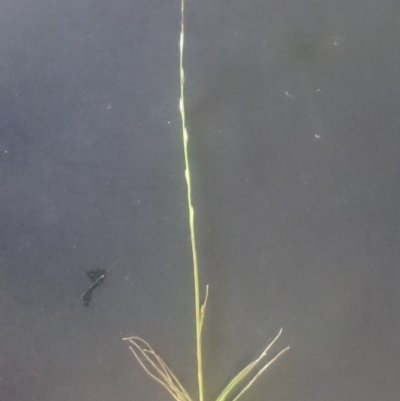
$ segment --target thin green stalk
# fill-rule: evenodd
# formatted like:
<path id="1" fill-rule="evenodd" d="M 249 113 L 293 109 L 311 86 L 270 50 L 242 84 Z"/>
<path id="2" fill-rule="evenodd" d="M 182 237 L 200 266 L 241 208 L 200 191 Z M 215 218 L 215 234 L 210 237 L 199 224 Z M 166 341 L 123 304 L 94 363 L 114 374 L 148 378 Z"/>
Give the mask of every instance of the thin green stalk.
<path id="1" fill-rule="evenodd" d="M 198 385 L 198 401 L 204 401 L 203 371 L 202 356 L 202 331 L 208 297 L 209 286 L 206 286 L 205 299 L 202 305 L 200 301 L 200 285 L 195 233 L 195 214 L 192 202 L 192 194 L 188 144 L 188 133 L 186 127 L 184 92 L 184 77 L 183 60 L 184 38 L 184 6 L 185 0 L 181 0 L 181 24 L 179 62 L 180 88 L 180 98 L 179 105 L 182 123 L 183 145 L 185 165 L 185 175 L 187 186 L 187 195 L 189 214 L 189 224 L 193 264 L 195 312 L 196 350 Z M 176 401 L 193 401 L 190 396 L 171 369 L 146 341 L 138 336 L 123 338 L 131 344 L 129 348 L 145 372 L 154 380 L 166 389 Z M 264 350 L 259 357 L 254 360 L 233 377 L 221 392 L 215 401 L 237 401 L 253 384 L 260 375 L 281 355 L 289 349 L 289 347 L 282 350 L 254 374 L 254 372 L 261 360 L 266 356 L 268 351 L 278 339 L 282 332 L 282 328 L 275 338 Z"/>
<path id="2" fill-rule="evenodd" d="M 194 219 L 195 215 L 192 203 L 191 190 L 191 180 L 189 159 L 188 152 L 188 135 L 186 127 L 184 93 L 184 78 L 183 59 L 184 37 L 184 0 L 181 0 L 181 23 L 180 46 L 180 104 L 179 102 L 182 123 L 183 143 L 185 163 L 185 175 L 187 186 L 187 191 L 189 214 L 189 223 L 191 243 L 193 263 L 194 285 L 195 309 L 196 339 L 197 366 L 198 382 L 198 389 L 199 401 L 203 401 L 203 377 L 202 354 L 202 340 L 201 336 L 202 322 L 204 314 L 204 307 L 201 311 L 200 301 L 199 274 L 197 254 L 195 232 Z"/>

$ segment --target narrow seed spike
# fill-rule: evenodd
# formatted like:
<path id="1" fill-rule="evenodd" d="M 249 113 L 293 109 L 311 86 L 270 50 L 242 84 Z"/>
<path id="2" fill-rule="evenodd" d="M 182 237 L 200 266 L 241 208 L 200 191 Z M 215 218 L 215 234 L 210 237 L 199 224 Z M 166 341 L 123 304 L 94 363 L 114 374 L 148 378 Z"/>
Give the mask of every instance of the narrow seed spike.
<path id="1" fill-rule="evenodd" d="M 179 43 L 179 60 L 180 92 L 179 107 L 182 125 L 182 133 L 185 167 L 184 173 L 187 186 L 187 201 L 189 216 L 189 224 L 192 252 L 195 304 L 196 344 L 198 391 L 198 401 L 204 401 L 202 354 L 202 340 L 201 336 L 208 296 L 208 284 L 206 288 L 205 300 L 201 305 L 200 296 L 199 273 L 197 255 L 195 231 L 195 212 L 192 204 L 190 167 L 188 145 L 189 138 L 186 126 L 184 91 L 184 81 L 185 83 L 183 64 L 184 36 L 184 10 L 185 0 L 181 0 L 181 29 Z M 166 389 L 176 401 L 192 401 L 191 397 L 181 384 L 173 372 L 144 339 L 135 336 L 123 339 L 131 343 L 130 349 L 140 365 L 147 374 Z M 231 394 L 253 370 L 281 335 L 282 329 L 256 360 L 254 360 L 238 373 L 229 383 L 215 401 L 225 401 Z M 253 384 L 264 371 L 290 347 L 282 350 L 259 370 L 232 401 L 237 401 Z"/>

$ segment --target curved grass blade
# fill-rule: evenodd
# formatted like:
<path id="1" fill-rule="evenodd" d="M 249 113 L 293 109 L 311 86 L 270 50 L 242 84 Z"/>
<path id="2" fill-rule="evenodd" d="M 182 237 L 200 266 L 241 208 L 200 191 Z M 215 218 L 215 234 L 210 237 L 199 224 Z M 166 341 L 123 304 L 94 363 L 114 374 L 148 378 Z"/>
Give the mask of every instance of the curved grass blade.
<path id="1" fill-rule="evenodd" d="M 149 376 L 161 385 L 173 396 L 176 401 L 192 401 L 189 395 L 170 368 L 166 364 L 162 359 L 152 348 L 146 341 L 139 337 L 131 337 L 122 339 L 131 343 L 130 349 L 141 366 Z"/>
<path id="2" fill-rule="evenodd" d="M 230 394 L 234 391 L 253 370 L 260 361 L 266 356 L 268 351 L 272 346 L 278 339 L 282 333 L 282 329 L 280 329 L 279 333 L 260 355 L 258 358 L 253 361 L 238 373 L 229 383 L 220 394 L 215 401 L 225 401 Z M 283 350 L 263 367 L 233 400 L 236 401 L 255 381 L 265 369 L 269 366 L 283 353 L 289 349 L 289 346 Z"/>

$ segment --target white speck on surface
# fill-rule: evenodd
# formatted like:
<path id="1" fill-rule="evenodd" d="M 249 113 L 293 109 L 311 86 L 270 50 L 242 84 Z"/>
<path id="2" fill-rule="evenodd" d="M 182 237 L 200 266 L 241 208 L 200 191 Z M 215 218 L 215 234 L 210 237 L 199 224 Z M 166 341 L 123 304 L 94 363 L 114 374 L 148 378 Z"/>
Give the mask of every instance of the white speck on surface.
<path id="1" fill-rule="evenodd" d="M 328 38 L 326 42 L 327 44 L 332 46 L 337 47 L 343 44 L 344 40 L 344 38 L 338 37 L 330 37 L 332 38 Z"/>
<path id="2" fill-rule="evenodd" d="M 290 98 L 294 98 L 292 97 L 294 96 L 287 91 L 285 91 L 285 95 Z"/>
<path id="3" fill-rule="evenodd" d="M 315 91 L 316 92 L 320 92 L 320 88 Z"/>
<path id="4" fill-rule="evenodd" d="M 170 121 L 167 121 L 167 124 L 170 124 Z"/>
<path id="5" fill-rule="evenodd" d="M 9 152 L 6 150 L 3 152 L 6 154 Z"/>
<path id="6" fill-rule="evenodd" d="M 315 134 L 315 138 L 319 139 L 320 137 L 320 135 Z"/>
<path id="7" fill-rule="evenodd" d="M 107 110 L 110 110 L 112 108 L 111 104 L 107 106 Z"/>

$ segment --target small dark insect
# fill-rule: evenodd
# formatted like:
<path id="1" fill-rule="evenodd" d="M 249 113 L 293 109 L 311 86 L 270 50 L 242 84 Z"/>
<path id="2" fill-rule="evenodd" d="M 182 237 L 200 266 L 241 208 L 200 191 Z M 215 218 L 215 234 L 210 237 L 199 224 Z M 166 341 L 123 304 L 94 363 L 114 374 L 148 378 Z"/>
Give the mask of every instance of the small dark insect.
<path id="1" fill-rule="evenodd" d="M 92 298 L 92 294 L 95 288 L 96 288 L 101 285 L 104 281 L 107 273 L 107 271 L 103 269 L 97 268 L 98 269 L 86 271 L 86 273 L 88 277 L 93 284 L 82 296 L 83 301 L 85 307 L 88 307 Z"/>
<path id="2" fill-rule="evenodd" d="M 104 281 L 105 276 L 107 272 L 107 271 L 103 269 L 97 268 L 98 269 L 86 271 L 86 273 L 90 280 L 91 281 L 96 283 L 98 279 L 99 280 L 103 280 Z M 101 284 L 100 282 L 99 284 Z"/>

